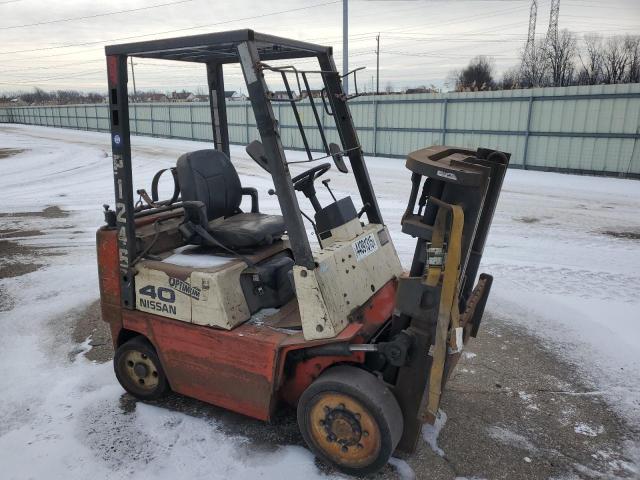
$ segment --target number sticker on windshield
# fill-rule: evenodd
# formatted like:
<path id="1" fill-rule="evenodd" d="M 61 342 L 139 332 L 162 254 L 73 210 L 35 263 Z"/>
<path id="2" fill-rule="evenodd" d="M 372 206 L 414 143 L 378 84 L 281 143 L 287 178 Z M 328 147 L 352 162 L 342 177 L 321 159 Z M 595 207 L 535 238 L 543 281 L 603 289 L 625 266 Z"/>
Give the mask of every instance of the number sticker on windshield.
<path id="1" fill-rule="evenodd" d="M 378 250 L 378 245 L 376 241 L 373 233 L 371 233 L 355 241 L 352 245 L 357 261 L 359 261 L 373 253 Z"/>

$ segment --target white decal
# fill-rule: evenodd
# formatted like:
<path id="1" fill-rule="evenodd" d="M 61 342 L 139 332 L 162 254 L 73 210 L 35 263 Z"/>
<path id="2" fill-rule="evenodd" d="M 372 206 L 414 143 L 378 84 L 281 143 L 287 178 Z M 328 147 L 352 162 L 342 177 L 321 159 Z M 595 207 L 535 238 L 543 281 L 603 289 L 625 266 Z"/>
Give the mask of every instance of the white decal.
<path id="1" fill-rule="evenodd" d="M 437 170 L 437 175 L 441 177 L 456 181 L 457 181 L 457 178 L 455 174 L 451 172 L 441 171 L 443 170 Z"/>
<path id="2" fill-rule="evenodd" d="M 376 241 L 373 233 L 371 233 L 353 242 L 352 247 L 354 251 L 357 261 L 359 261 L 373 253 L 378 250 L 378 245 Z"/>
<path id="3" fill-rule="evenodd" d="M 242 43 L 237 46 L 238 53 L 241 61 L 241 65 L 246 79 L 246 84 L 251 84 L 257 82 L 258 79 L 255 70 L 255 66 L 253 65 L 251 55 L 249 51 L 248 45 L 246 43 Z"/>
<path id="4" fill-rule="evenodd" d="M 125 214 L 125 207 L 124 203 L 118 202 L 116 204 L 116 219 L 118 223 L 122 224 L 126 223 Z"/>
<path id="5" fill-rule="evenodd" d="M 123 168 L 124 166 L 123 158 L 121 154 L 114 154 L 113 157 L 113 165 L 114 171 L 118 169 Z"/>

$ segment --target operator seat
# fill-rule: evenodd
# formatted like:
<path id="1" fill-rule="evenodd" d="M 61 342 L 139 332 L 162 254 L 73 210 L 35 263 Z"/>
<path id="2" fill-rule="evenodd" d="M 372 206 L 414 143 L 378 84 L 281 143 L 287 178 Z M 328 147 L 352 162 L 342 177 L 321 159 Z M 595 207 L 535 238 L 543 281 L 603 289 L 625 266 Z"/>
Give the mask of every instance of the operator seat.
<path id="1" fill-rule="evenodd" d="M 240 249 L 268 245 L 281 238 L 286 229 L 283 216 L 259 213 L 257 192 L 255 188 L 243 188 L 233 165 L 225 153 L 212 149 L 207 149 L 185 153 L 177 160 L 177 173 L 185 211 L 186 227 L 190 223 L 201 226 L 217 242 L 230 249 Z M 208 240 L 187 228 L 187 241 L 198 244 L 206 244 Z M 252 199 L 251 213 L 243 213 L 239 208 L 243 195 L 250 195 Z"/>

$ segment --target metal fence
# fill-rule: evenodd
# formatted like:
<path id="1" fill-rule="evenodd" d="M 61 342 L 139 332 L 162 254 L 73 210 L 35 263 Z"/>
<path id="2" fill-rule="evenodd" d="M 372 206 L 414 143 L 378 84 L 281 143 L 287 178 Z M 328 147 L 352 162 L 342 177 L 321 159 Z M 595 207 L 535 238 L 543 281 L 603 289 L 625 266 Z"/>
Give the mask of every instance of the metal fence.
<path id="1" fill-rule="evenodd" d="M 512 152 L 512 166 L 521 168 L 611 175 L 640 178 L 640 84 L 627 84 L 484 92 L 434 94 L 365 96 L 349 101 L 363 149 L 367 155 L 394 157 L 403 157 L 410 151 L 434 144 L 444 144 L 474 148 L 480 146 Z M 130 121 L 132 134 L 199 140 L 212 140 L 210 113 L 208 103 L 155 103 L 130 105 Z M 101 131 L 109 130 L 108 105 L 53 106 L 0 108 L 0 122 L 19 123 Z M 249 102 L 229 101 L 227 107 L 231 143 L 246 144 L 259 137 Z M 285 148 L 301 149 L 303 145 L 290 104 L 277 101 L 274 106 Z M 322 146 L 309 101 L 305 100 L 297 104 L 311 148 L 320 150 Z M 335 125 L 329 113 L 322 109 L 320 100 L 315 100 L 320 103 L 321 116 L 329 141 L 338 141 Z"/>

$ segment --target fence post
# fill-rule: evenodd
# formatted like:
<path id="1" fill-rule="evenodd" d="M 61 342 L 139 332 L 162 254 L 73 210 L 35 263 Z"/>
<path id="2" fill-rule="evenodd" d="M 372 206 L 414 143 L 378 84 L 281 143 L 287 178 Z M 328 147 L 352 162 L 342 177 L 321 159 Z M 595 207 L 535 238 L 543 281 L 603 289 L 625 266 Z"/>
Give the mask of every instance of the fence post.
<path id="1" fill-rule="evenodd" d="M 172 120 L 171 109 L 171 105 L 169 104 L 167 108 L 168 108 L 168 114 L 169 132 L 169 137 L 172 138 L 173 138 L 172 129 Z"/>
<path id="2" fill-rule="evenodd" d="M 195 140 L 194 135 L 193 120 L 193 116 L 192 105 L 190 105 L 188 106 L 189 112 L 189 116 L 190 132 L 190 136 L 191 140 Z"/>
<path id="3" fill-rule="evenodd" d="M 245 122 L 246 144 L 248 145 L 250 142 L 249 118 L 249 102 L 245 100 Z"/>
<path id="4" fill-rule="evenodd" d="M 523 157 L 523 169 L 527 170 L 528 148 L 529 141 L 531 122 L 532 114 L 533 96 L 534 95 L 530 94 L 528 103 L 527 122 L 525 134 L 525 139 Z"/>
<path id="5" fill-rule="evenodd" d="M 531 132 L 531 113 L 533 109 L 533 96 L 532 92 L 529 96 L 529 100 L 527 108 L 527 128 L 524 133 L 524 151 L 522 154 L 522 167 L 525 171 L 527 168 L 527 158 L 529 151 L 529 135 Z"/>
<path id="6" fill-rule="evenodd" d="M 150 103 L 150 110 L 151 128 L 151 135 L 153 138 L 154 134 L 154 118 L 153 111 L 154 113 L 153 103 Z"/>
<path id="7" fill-rule="evenodd" d="M 448 100 L 448 98 L 444 98 L 443 117 L 442 128 L 441 143 L 443 146 L 446 145 L 447 122 Z"/>
<path id="8" fill-rule="evenodd" d="M 377 143 L 378 121 L 378 105 L 377 96 L 373 97 L 374 112 L 374 116 L 373 145 L 373 156 L 377 156 Z"/>
<path id="9" fill-rule="evenodd" d="M 132 106 L 134 122 L 134 127 L 133 132 L 136 134 L 138 134 L 138 117 L 137 106 L 134 102 L 130 105 Z"/>

